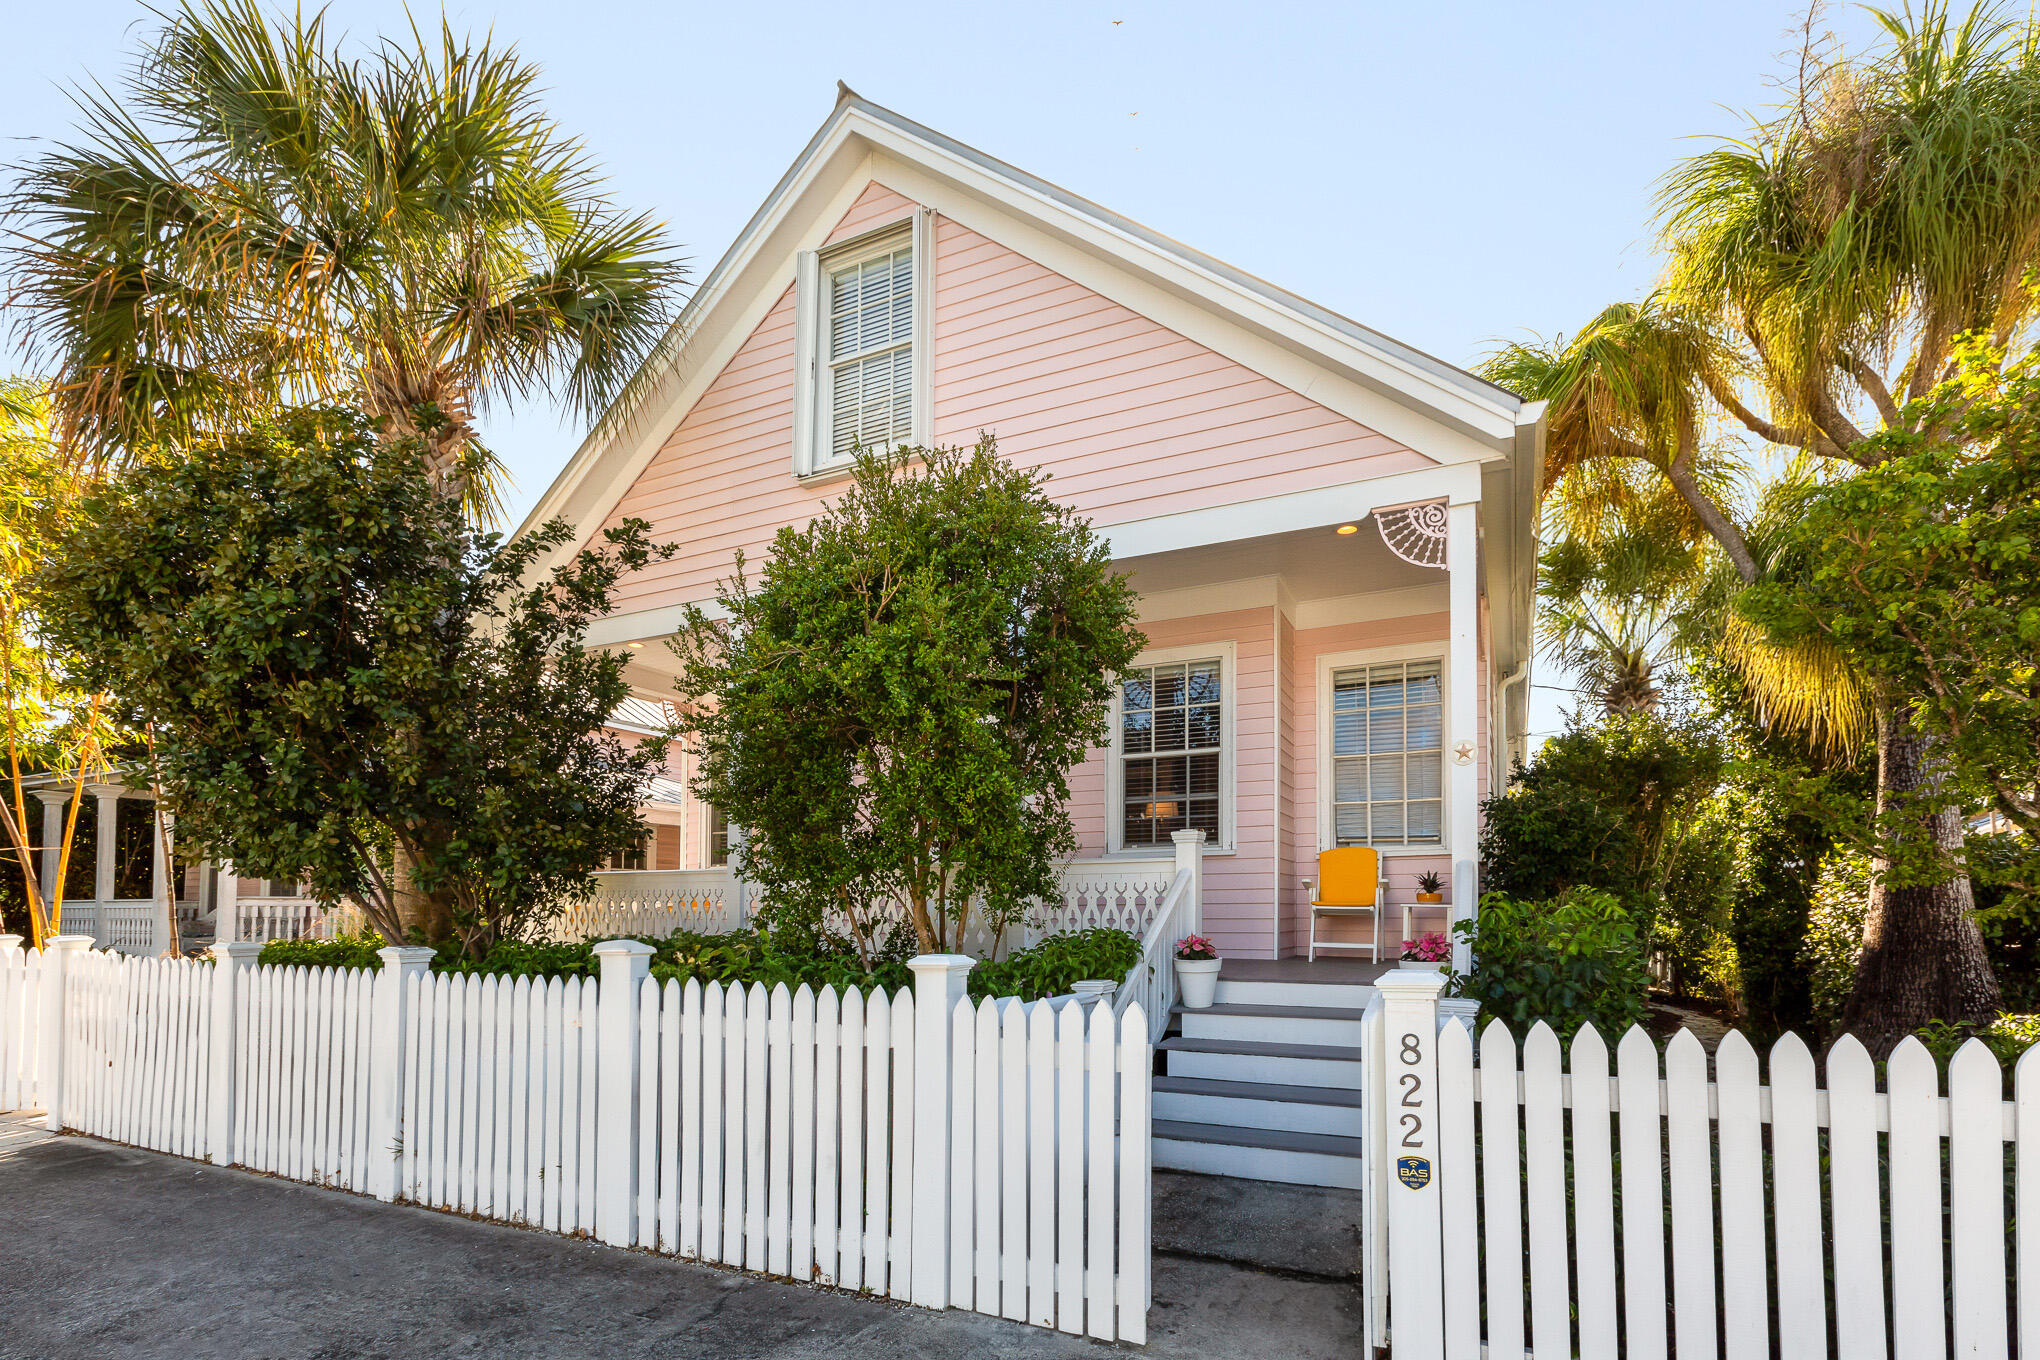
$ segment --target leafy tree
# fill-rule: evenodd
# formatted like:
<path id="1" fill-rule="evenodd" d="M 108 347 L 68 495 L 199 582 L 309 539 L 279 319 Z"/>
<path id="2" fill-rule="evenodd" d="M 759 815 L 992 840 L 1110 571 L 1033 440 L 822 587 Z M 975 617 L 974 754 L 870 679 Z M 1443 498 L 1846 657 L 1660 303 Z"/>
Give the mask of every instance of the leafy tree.
<path id="1" fill-rule="evenodd" d="M 647 778 L 664 763 L 663 740 L 628 748 L 598 728 L 627 691 L 621 654 L 584 651 L 580 638 L 618 578 L 654 558 L 644 523 L 630 520 L 546 575 L 534 565 L 572 540 L 561 522 L 507 544 L 475 530 L 416 475 L 417 440 L 377 436 L 366 416 L 329 410 L 299 412 L 170 462 L 144 465 L 88 502 L 86 518 L 45 573 L 52 638 L 77 658 L 81 682 L 118 696 L 155 732 L 153 761 L 183 844 L 256 876 L 303 879 L 321 901 L 355 897 L 384 938 L 407 938 L 392 876 L 400 849 L 431 909 L 418 933 L 434 943 L 455 935 L 471 954 L 523 933 L 590 886 L 604 856 L 646 834 L 636 803 Z"/>
<path id="2" fill-rule="evenodd" d="M 1113 677 L 1140 651 L 1133 594 L 1084 520 L 1046 495 L 1044 474 L 1011 467 L 985 436 L 974 449 L 913 449 L 860 455 L 852 489 L 804 528 L 782 528 L 756 584 L 739 571 L 719 592 L 720 618 L 692 609 L 682 632 L 680 689 L 698 700 L 682 721 L 701 757 L 696 791 L 745 830 L 740 862 L 782 922 L 843 921 L 864 950 L 904 914 L 922 951 L 957 947 L 979 911 L 997 928 L 1055 892 L 1057 861 L 1076 847 L 1067 809 L 1067 771 L 1104 738 Z"/>
<path id="3" fill-rule="evenodd" d="M 77 470 L 61 456 L 51 435 L 48 393 L 41 384 L 19 378 L 0 381 L 0 725 L 4 725 L 5 796 L 0 796 L 0 851 L 13 868 L 1 908 L 22 907 L 34 944 L 62 930 L 62 909 L 86 778 L 105 767 L 108 750 L 133 736 L 116 728 L 103 704 L 71 686 L 53 663 L 44 643 L 36 570 L 62 539 L 74 517 L 83 484 Z M 59 872 L 55 883 L 42 882 L 37 830 L 42 809 L 25 792 L 29 775 L 59 775 L 71 796 L 59 843 Z"/>
<path id="4" fill-rule="evenodd" d="M 2031 283 L 2040 252 L 2040 30 L 1981 5 L 1959 20 L 1936 0 L 1901 17 L 1876 11 L 1889 42 L 1881 49 L 1847 60 L 1810 41 L 1791 100 L 1748 132 L 1679 165 L 1661 198 L 1669 270 L 1658 295 L 1606 310 L 1571 340 L 1506 349 L 1489 370 L 1550 404 L 1551 475 L 1595 489 L 1628 485 L 1636 472 L 1664 479 L 1743 585 L 1763 577 L 1767 567 L 1733 493 L 1780 455 L 1843 471 L 1873 466 L 1891 453 L 1877 433 L 1907 426 L 1901 410 L 1949 376 L 1961 334 L 1979 332 L 2001 347 L 2029 335 L 2040 297 Z M 1931 1019 L 1985 1019 L 1998 999 L 1978 938 L 1964 924 L 1973 902 L 1968 877 L 1945 867 L 1940 876 L 1874 878 L 1870 913 L 1915 951 L 1902 970 L 1865 969 L 1851 1014 L 1877 1017 L 1881 1033 L 1902 1034 Z M 1767 716 L 1851 747 L 1859 702 L 1849 686 L 1816 683 L 1840 675 L 1831 642 L 1808 633 L 1793 647 L 1746 621 L 1719 639 Z M 1918 694 L 1885 684 L 1871 691 L 1882 803 L 1914 807 L 1913 841 L 1945 849 L 1959 843 L 1961 810 L 1948 779 L 1945 736 L 1906 720 Z M 1584 505 L 1607 497 L 1575 492 Z"/>
<path id="5" fill-rule="evenodd" d="M 6 209 L 17 237 L 8 258 L 24 332 L 53 372 L 65 442 L 116 461 L 238 429 L 283 404 L 345 400 L 415 441 L 431 477 L 451 493 L 491 498 L 493 466 L 466 421 L 491 397 L 558 391 L 587 416 L 601 415 L 666 330 L 679 273 L 659 224 L 613 207 L 583 146 L 559 130 L 539 104 L 539 69 L 511 49 L 459 39 L 446 24 L 348 56 L 319 11 L 270 18 L 254 0 L 188 0 L 167 11 L 119 95 L 86 94 L 78 138 L 21 163 Z"/>
<path id="6" fill-rule="evenodd" d="M 52 374 L 60 445 L 107 470 L 193 444 L 222 442 L 282 406 L 341 402 L 413 439 L 421 476 L 483 520 L 496 510 L 500 471 L 468 422 L 491 401 L 560 394 L 583 418 L 626 419 L 672 316 L 681 271 L 660 224 L 611 204 L 594 161 L 541 108 L 538 68 L 511 49 L 458 38 L 446 24 L 350 56 L 318 11 L 270 18 L 255 0 L 185 0 L 168 11 L 119 93 L 80 96 L 84 119 L 76 138 L 17 165 L 5 203 L 11 310 L 30 350 Z M 434 930 L 416 870 L 400 852 L 396 881 L 408 924 Z"/>
<path id="7" fill-rule="evenodd" d="M 1841 650 L 1887 694 L 1913 696 L 1880 720 L 1933 738 L 1937 754 L 1922 787 L 1886 778 L 1881 786 L 1872 884 L 1887 888 L 1869 904 L 1858 986 L 1844 1020 L 1853 1027 L 1881 1024 L 1893 999 L 1905 1018 L 1933 1019 L 1940 981 L 1921 959 L 1984 956 L 1984 941 L 1972 914 L 1918 916 L 1891 910 L 1890 890 L 1943 879 L 1966 866 L 1961 823 L 1946 827 L 1948 805 L 1988 806 L 2029 836 L 2040 831 L 2040 373 L 2029 360 L 2003 372 L 1986 348 L 1966 352 L 1961 378 L 1903 412 L 1902 423 L 1871 441 L 1877 455 L 1864 471 L 1799 488 L 1779 568 L 1742 597 L 1744 610 L 1787 640 L 1810 635 Z M 1903 759 L 1908 743 L 1881 742 L 1880 762 Z M 1971 991 L 1996 997 L 1987 965 Z"/>

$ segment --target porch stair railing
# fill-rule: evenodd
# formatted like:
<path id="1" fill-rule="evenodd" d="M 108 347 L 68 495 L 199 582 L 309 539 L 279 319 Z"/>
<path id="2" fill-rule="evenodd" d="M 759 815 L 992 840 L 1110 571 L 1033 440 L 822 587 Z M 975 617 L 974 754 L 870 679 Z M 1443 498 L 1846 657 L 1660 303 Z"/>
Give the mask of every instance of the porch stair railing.
<path id="1" fill-rule="evenodd" d="M 1178 995 L 1173 959 L 1175 943 L 1184 936 L 1201 932 L 1202 831 L 1175 832 L 1176 868 L 1172 881 L 1141 938 L 1141 956 L 1114 994 L 1113 1009 L 1120 1016 L 1137 1000 L 1148 1021 L 1150 1043 L 1159 1043 L 1167 1030 Z"/>

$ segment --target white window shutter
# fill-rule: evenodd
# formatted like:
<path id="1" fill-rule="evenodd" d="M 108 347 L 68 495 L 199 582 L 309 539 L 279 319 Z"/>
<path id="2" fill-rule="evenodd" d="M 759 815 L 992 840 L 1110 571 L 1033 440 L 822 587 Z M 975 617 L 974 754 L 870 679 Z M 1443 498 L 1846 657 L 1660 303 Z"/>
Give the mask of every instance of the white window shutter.
<path id="1" fill-rule="evenodd" d="M 797 254 L 794 302 L 796 322 L 794 361 L 795 372 L 792 435 L 793 473 L 804 476 L 817 465 L 817 448 L 828 435 L 820 427 L 822 410 L 818 390 L 817 373 L 819 348 L 818 333 L 822 304 L 818 251 L 804 250 Z"/>
<path id="2" fill-rule="evenodd" d="M 924 447 L 933 442 L 933 322 L 935 299 L 935 210 L 924 206 L 915 211 L 912 225 L 913 283 L 911 443 Z"/>

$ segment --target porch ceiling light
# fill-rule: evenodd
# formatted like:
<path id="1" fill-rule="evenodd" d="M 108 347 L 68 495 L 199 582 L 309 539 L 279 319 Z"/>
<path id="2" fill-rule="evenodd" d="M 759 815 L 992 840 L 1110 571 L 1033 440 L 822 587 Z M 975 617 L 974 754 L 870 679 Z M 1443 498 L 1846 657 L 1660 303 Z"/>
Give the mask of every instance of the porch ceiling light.
<path id="1" fill-rule="evenodd" d="M 632 641 L 627 644 L 628 648 L 632 650 L 641 650 L 645 644 L 640 641 Z"/>
<path id="2" fill-rule="evenodd" d="M 1350 535 L 1355 533 L 1359 530 L 1357 524 L 1348 523 L 1337 526 L 1336 533 L 1340 535 Z"/>

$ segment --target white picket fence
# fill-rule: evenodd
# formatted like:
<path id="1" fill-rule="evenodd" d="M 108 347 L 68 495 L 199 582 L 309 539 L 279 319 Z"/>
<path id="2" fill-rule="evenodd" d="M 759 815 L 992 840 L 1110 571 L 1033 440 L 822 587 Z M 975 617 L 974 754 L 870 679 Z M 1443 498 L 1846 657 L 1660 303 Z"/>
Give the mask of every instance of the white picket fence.
<path id="1" fill-rule="evenodd" d="M 42 1002 L 41 982 L 43 954 L 39 951 L 22 951 L 20 935 L 0 935 L 0 1110 L 43 1108 L 38 1079 L 40 1056 L 36 1037 L 39 1033 Z"/>
<path id="2" fill-rule="evenodd" d="M 1386 1280 L 1371 1279 L 1370 1339 L 1406 1357 L 1557 1356 L 1591 1360 L 1835 1355 L 1850 1360 L 1936 1360 L 2040 1355 L 2040 1051 L 2030 1049 L 2014 1067 L 2014 1099 L 2004 1100 L 2004 1072 L 1986 1046 L 1970 1040 L 1949 1064 L 1945 1090 L 1933 1055 L 1911 1038 L 1892 1052 L 1881 1091 L 1871 1055 L 1851 1036 L 1832 1046 L 1820 1086 L 1813 1054 L 1794 1034 L 1778 1040 L 1765 1066 L 1744 1036 L 1730 1032 L 1710 1059 L 1691 1031 L 1680 1031 L 1663 1050 L 1641 1029 L 1626 1033 L 1613 1053 L 1590 1026 L 1565 1046 L 1541 1023 L 1518 1042 L 1501 1024 L 1474 1036 L 1457 1020 L 1440 1025 L 1424 981 L 1390 974 L 1370 1015 L 1371 1217 L 1386 1225 Z"/>
<path id="3" fill-rule="evenodd" d="M 382 971 L 256 966 L 253 941 L 217 946 L 217 963 L 92 953 L 87 937 L 61 937 L 40 954 L 0 941 L 0 1109 L 47 1107 L 51 1126 L 330 1186 L 925 1304 L 969 1308 L 1107 1340 L 1144 1341 L 1148 1305 L 1151 1042 L 1142 1008 L 1009 999 L 973 1006 L 963 993 L 973 959 L 943 955 L 912 959 L 916 986 L 893 995 L 654 982 L 647 975 L 648 946 L 629 940 L 599 944 L 600 981 L 430 975 L 430 949 L 384 949 Z"/>

